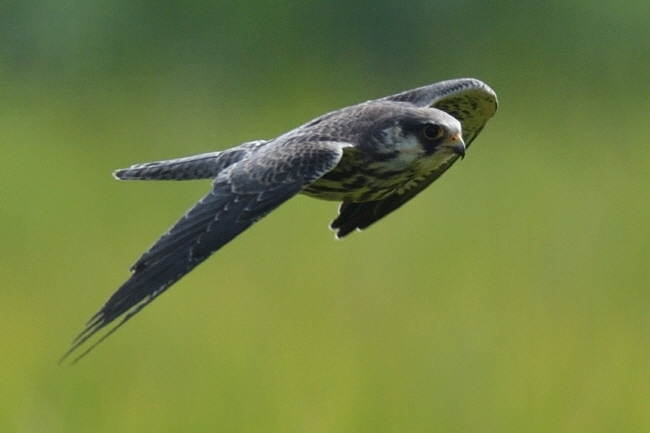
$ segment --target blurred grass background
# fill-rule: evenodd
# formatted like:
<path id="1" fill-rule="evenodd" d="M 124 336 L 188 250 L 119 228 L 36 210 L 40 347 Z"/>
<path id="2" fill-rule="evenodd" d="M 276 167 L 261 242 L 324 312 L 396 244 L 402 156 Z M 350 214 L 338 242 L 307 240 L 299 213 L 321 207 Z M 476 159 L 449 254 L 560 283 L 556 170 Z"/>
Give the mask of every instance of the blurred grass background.
<path id="1" fill-rule="evenodd" d="M 650 432 L 650 303 L 649 150 L 650 4 L 646 1 L 392 1 L 240 1 L 6 1 L 0 8 L 0 166 L 1 204 L 0 432 Z M 483 79 L 498 92 L 501 108 L 461 163 L 408 205 L 365 232 L 335 243 L 327 227 L 338 206 L 297 196 L 198 268 L 72 369 L 55 363 L 88 319 L 128 275 L 130 264 L 209 188 L 209 183 L 117 183 L 110 171 L 132 164 L 227 148 L 247 140 L 272 137 L 327 111 L 444 79 L 466 76 Z"/>

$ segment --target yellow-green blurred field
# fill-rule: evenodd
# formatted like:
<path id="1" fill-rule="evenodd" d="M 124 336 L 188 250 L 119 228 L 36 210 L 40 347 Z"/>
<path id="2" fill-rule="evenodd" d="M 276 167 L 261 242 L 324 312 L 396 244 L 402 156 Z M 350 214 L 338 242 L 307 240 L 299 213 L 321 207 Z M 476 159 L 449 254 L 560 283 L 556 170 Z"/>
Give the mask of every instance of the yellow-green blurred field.
<path id="1" fill-rule="evenodd" d="M 246 2 L 15 2 L 0 10 L 0 237 L 0 432 L 650 432 L 650 6 L 644 1 L 621 3 L 577 1 L 538 3 L 482 2 Z M 116 182 L 111 171 L 135 163 L 226 148 L 248 140 L 272 137 L 330 110 L 440 80 L 464 76 L 480 77 L 497 91 L 501 108 L 463 160 L 411 203 L 365 231 L 338 243 L 327 228 L 338 205 L 298 196 L 246 232 L 172 288 L 74 367 L 56 364 L 84 323 L 128 276 L 128 268 L 151 243 L 210 188 L 209 182 L 177 183 Z"/>

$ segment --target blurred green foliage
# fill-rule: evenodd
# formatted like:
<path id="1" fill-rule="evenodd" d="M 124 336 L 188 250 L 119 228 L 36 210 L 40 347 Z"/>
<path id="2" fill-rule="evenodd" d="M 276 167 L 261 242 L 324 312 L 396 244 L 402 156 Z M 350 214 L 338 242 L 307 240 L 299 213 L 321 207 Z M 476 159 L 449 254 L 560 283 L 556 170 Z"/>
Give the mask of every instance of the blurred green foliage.
<path id="1" fill-rule="evenodd" d="M 649 151 L 650 5 L 647 1 L 612 2 L 606 1 L 306 1 L 8 1 L 0 9 L 0 168 L 3 201 L 0 211 L 2 298 L 0 310 L 0 432 L 444 432 L 642 432 L 650 430 L 650 270 Z M 72 369 L 55 364 L 86 320 L 127 276 L 128 266 L 209 187 L 209 183 L 116 183 L 110 171 L 130 164 L 226 148 L 247 140 L 271 137 L 332 109 L 461 75 L 483 79 L 498 92 L 501 108 L 464 159 L 417 199 L 363 233 L 335 243 L 325 226 L 336 213 L 336 204 L 298 197 L 279 209 L 197 269 Z"/>

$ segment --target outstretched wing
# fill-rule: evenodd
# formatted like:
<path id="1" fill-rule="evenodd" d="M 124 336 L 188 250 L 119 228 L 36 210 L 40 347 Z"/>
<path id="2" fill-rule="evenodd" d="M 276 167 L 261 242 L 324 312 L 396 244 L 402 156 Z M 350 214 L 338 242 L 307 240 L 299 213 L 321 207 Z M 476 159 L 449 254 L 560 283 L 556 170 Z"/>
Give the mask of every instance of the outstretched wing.
<path id="1" fill-rule="evenodd" d="M 295 142 L 267 146 L 220 172 L 214 182 L 212 191 L 195 205 L 132 266 L 133 275 L 115 292 L 97 314 L 92 317 L 81 334 L 73 341 L 71 349 L 63 356 L 62 361 L 100 330 L 123 315 L 120 322 L 76 358 L 75 362 L 84 356 L 170 286 L 251 225 L 337 165 L 347 144 L 330 142 L 306 143 Z"/>
<path id="2" fill-rule="evenodd" d="M 463 137 L 467 148 L 482 130 L 489 119 L 495 114 L 497 107 L 497 100 L 495 92 L 488 86 L 479 80 L 469 78 L 445 81 L 422 87 L 384 98 L 383 100 L 408 103 L 420 107 L 433 107 L 446 112 L 460 121 L 463 131 Z M 339 216 L 331 223 L 331 228 L 337 230 L 337 237 L 342 238 L 356 229 L 364 229 L 383 217 L 401 206 L 427 187 L 444 173 L 459 157 L 455 156 L 442 164 L 430 173 L 416 185 L 401 194 L 390 196 L 382 200 L 365 202 L 343 202 L 339 209 Z"/>

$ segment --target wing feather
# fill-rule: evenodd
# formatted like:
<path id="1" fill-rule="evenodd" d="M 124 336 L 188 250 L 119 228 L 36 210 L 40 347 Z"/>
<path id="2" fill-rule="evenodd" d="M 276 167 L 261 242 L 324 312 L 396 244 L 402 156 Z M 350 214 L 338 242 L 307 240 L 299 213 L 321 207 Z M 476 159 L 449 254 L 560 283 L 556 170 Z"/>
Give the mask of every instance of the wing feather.
<path id="1" fill-rule="evenodd" d="M 265 148 L 230 166 L 215 179 L 212 191 L 197 203 L 132 266 L 133 275 L 114 293 L 100 310 L 88 323 L 80 335 L 74 340 L 70 349 L 61 360 L 62 361 L 99 331 L 120 317 L 121 321 L 111 330 L 77 357 L 73 362 L 78 361 L 103 340 L 168 288 L 228 242 L 264 216 L 336 166 L 340 160 L 346 143 L 319 142 L 315 143 L 297 143 Z"/>

